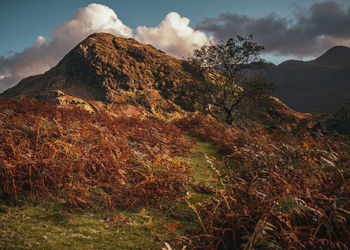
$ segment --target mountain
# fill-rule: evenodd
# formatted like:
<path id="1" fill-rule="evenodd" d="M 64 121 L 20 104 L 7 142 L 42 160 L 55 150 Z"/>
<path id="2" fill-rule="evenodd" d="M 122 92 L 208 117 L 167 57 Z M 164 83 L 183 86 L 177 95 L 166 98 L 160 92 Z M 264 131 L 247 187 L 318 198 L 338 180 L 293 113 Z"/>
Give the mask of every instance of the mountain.
<path id="1" fill-rule="evenodd" d="M 274 82 L 278 87 L 274 94 L 290 107 L 300 112 L 308 112 L 312 113 L 321 112 L 330 112 L 335 111 L 350 100 L 350 48 L 341 46 L 337 46 L 328 50 L 322 55 L 314 60 L 305 62 L 294 60 L 288 60 L 276 66 L 272 66 L 268 69 L 267 77 Z"/>
<path id="2" fill-rule="evenodd" d="M 186 94 L 187 84 L 195 81 L 185 67 L 184 61 L 170 56 L 150 45 L 144 45 L 131 38 L 127 39 L 104 33 L 97 33 L 89 36 L 74 48 L 54 67 L 43 74 L 29 77 L 24 79 L 15 86 L 0 94 L 0 99 L 4 99 L 23 95 L 27 97 L 62 105 L 77 105 L 92 111 L 99 111 L 103 110 L 116 115 L 152 115 L 158 117 L 167 117 L 188 111 L 194 111 L 193 102 L 190 96 Z M 291 122 L 305 116 L 295 112 L 275 98 L 269 98 L 269 113 L 260 114 L 265 124 Z"/>
<path id="3" fill-rule="evenodd" d="M 349 69 L 350 67 L 350 49 L 349 47 L 341 46 L 336 46 L 334 47 L 333 47 L 327 51 L 322 55 L 313 61 L 314 64 L 322 65 L 328 67 L 342 68 L 346 68 Z"/>
<path id="4" fill-rule="evenodd" d="M 58 104 L 75 104 L 83 106 L 87 109 L 94 110 L 106 109 L 118 112 L 122 108 L 131 112 L 169 112 L 181 110 L 179 105 L 186 109 L 186 100 L 178 85 L 186 83 L 189 77 L 182 69 L 182 61 L 166 54 L 150 45 L 144 45 L 131 38 L 127 39 L 104 33 L 97 33 L 89 36 L 74 48 L 53 68 L 43 74 L 29 77 L 24 79 L 16 86 L 7 90 L 0 95 L 2 99 L 21 95 Z"/>

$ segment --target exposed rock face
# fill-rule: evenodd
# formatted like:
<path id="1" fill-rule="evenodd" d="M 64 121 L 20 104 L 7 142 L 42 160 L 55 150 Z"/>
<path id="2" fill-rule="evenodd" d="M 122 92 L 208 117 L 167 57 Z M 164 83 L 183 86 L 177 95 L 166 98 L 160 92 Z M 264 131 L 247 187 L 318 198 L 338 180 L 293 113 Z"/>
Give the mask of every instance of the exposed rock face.
<path id="1" fill-rule="evenodd" d="M 306 62 L 293 60 L 286 61 L 277 66 L 272 66 L 268 71 L 268 78 L 276 83 L 278 88 L 274 94 L 290 107 L 301 112 L 310 112 L 310 113 L 335 111 L 348 102 L 350 98 L 350 48 L 346 47 L 338 46 L 332 48 L 316 59 L 311 61 Z"/>
<path id="2" fill-rule="evenodd" d="M 181 60 L 171 57 L 149 45 L 143 45 L 132 39 L 126 39 L 105 33 L 98 33 L 89 36 L 68 53 L 55 67 L 43 74 L 26 78 L 17 85 L 1 94 L 0 98 L 5 98 L 23 95 L 60 104 L 80 104 L 95 109 L 102 106 L 95 102 L 102 102 L 111 106 L 121 104 L 125 105 L 129 104 L 136 105 L 141 104 L 148 112 L 181 110 L 178 105 L 186 106 L 186 101 L 181 93 L 179 86 L 186 83 L 189 77 L 182 69 Z"/>

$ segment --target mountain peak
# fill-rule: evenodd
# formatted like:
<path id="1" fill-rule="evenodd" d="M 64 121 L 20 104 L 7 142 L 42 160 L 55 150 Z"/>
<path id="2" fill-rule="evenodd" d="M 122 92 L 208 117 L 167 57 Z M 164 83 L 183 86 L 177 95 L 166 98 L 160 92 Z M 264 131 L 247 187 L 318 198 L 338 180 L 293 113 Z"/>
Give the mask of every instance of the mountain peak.
<path id="1" fill-rule="evenodd" d="M 91 47 L 95 48 L 97 52 L 108 52 L 112 53 L 121 50 L 133 47 L 143 48 L 145 50 L 149 50 L 156 54 L 160 52 L 163 56 L 165 53 L 148 44 L 142 44 L 137 41 L 133 38 L 128 38 L 116 36 L 112 34 L 108 33 L 95 33 L 90 35 L 76 46 L 73 50 L 78 49 L 84 47 Z"/>
<path id="2" fill-rule="evenodd" d="M 325 53 L 337 53 L 347 51 L 349 51 L 350 49 L 349 47 L 338 45 L 340 46 L 335 46 L 326 51 Z"/>
<path id="3" fill-rule="evenodd" d="M 0 98 L 6 98 L 20 95 L 56 103 L 82 103 L 90 105 L 96 101 L 106 104 L 126 104 L 140 105 L 152 112 L 156 109 L 164 110 L 164 108 L 174 110 L 179 108 L 175 103 L 184 106 L 183 96 L 177 94 L 180 85 L 186 82 L 190 76 L 182 70 L 182 61 L 166 54 L 150 45 L 141 44 L 134 39 L 119 37 L 106 33 L 96 33 L 89 36 L 75 47 L 54 67 L 42 75 L 33 76 L 22 80 L 19 84 L 1 94 Z"/>
<path id="4" fill-rule="evenodd" d="M 341 46 L 335 46 L 326 51 L 326 52 L 319 57 L 312 61 L 314 63 L 325 66 L 331 67 L 346 68 L 350 68 L 350 49 L 349 47 Z"/>

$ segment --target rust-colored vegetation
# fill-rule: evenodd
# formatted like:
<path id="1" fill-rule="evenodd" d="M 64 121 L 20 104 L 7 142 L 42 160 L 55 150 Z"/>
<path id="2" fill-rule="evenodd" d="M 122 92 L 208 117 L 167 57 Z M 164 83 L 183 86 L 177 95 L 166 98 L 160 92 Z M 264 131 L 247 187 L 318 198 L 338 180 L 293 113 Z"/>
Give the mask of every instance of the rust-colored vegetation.
<path id="1" fill-rule="evenodd" d="M 222 190 L 218 190 L 215 197 L 206 201 L 194 208 L 200 219 L 201 225 L 193 234 L 192 243 L 198 249 L 347 249 L 350 243 L 350 190 L 349 179 L 350 173 L 349 164 L 350 148 L 348 138 L 331 136 L 311 136 L 307 131 L 285 134 L 277 130 L 268 134 L 264 129 L 260 128 L 246 130 L 226 126 L 204 116 L 193 116 L 176 121 L 176 125 L 189 134 L 211 142 L 227 156 L 223 162 L 216 162 L 212 160 L 217 172 L 217 178 L 222 184 Z"/>
<path id="2" fill-rule="evenodd" d="M 0 191 L 9 195 L 11 201 L 15 202 L 29 195 L 34 199 L 41 197 L 46 197 L 65 204 L 72 209 L 80 209 L 97 205 L 111 209 L 117 206 L 126 206 L 131 207 L 139 204 L 154 205 L 169 201 L 183 195 L 188 179 L 188 167 L 186 163 L 176 160 L 174 156 L 186 154 L 191 146 L 184 136 L 180 129 L 170 124 L 155 120 L 126 117 L 116 118 L 104 113 L 90 113 L 78 108 L 60 108 L 54 105 L 24 98 L 0 101 Z"/>
<path id="3" fill-rule="evenodd" d="M 206 249 L 347 249 L 350 245 L 350 137 L 330 133 L 322 135 L 322 126 L 309 115 L 298 113 L 290 109 L 276 98 L 258 98 L 260 94 L 237 105 L 236 110 L 228 109 L 230 115 L 224 124 L 200 114 L 200 110 L 210 113 L 214 117 L 224 111 L 209 110 L 221 96 L 225 98 L 221 106 L 243 92 L 239 91 L 229 95 L 212 92 L 213 84 L 206 90 L 214 103 L 196 102 L 201 93 L 183 61 L 166 55 L 149 45 L 143 45 L 132 39 L 119 38 L 109 34 L 100 33 L 91 35 L 65 56 L 57 66 L 43 74 L 22 80 L 19 84 L 1 94 L 0 98 L 18 98 L 0 100 L 0 199 L 10 205 L 38 199 L 50 199 L 72 211 L 93 209 L 112 210 L 118 207 L 127 208 L 159 206 L 157 211 L 179 219 L 184 221 L 171 221 L 161 227 L 171 233 L 180 231 L 167 241 L 183 248 Z M 345 107 L 338 112 L 323 118 L 326 129 L 348 134 L 349 109 Z M 193 146 L 186 135 L 208 142 L 216 147 L 223 159 L 219 161 L 199 147 L 187 163 L 182 160 Z M 63 105 L 73 105 L 62 107 L 19 96 L 20 94 Z M 113 219 L 114 224 L 123 224 L 130 219 L 119 215 Z M 168 118 L 183 117 L 171 123 L 146 117 Z M 189 185 L 191 180 L 197 181 L 198 175 L 201 179 L 198 185 Z M 138 217 L 149 218 L 150 224 L 152 218 L 141 211 Z M 191 176 L 188 164 L 198 174 Z M 135 228 L 125 228 L 130 236 Z M 73 106 L 89 108 L 93 113 Z M 160 240 L 154 229 L 155 240 Z M 158 225 L 167 222 L 160 219 Z M 115 237 L 125 234 L 109 234 Z M 142 227 L 143 232 L 151 227 Z M 4 231 L 3 235 L 11 235 Z"/>

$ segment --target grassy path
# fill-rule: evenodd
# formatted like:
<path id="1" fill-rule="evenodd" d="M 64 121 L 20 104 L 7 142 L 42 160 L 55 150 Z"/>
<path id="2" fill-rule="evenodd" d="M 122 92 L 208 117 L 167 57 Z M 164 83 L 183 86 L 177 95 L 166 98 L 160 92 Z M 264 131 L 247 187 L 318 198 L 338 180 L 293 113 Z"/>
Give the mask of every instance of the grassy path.
<path id="1" fill-rule="evenodd" d="M 193 173 L 194 181 L 194 185 L 199 185 L 214 189 L 218 186 L 217 181 L 213 175 L 214 171 L 211 168 L 209 163 L 207 160 L 206 156 L 210 157 L 214 157 L 214 158 L 219 160 L 223 157 L 218 152 L 214 146 L 208 142 L 196 140 L 196 146 L 192 148 L 190 154 L 189 159 L 189 164 Z M 198 192 L 192 188 L 189 189 L 192 195 L 191 202 L 195 203 L 197 202 L 201 202 L 213 195 Z"/>
<path id="2" fill-rule="evenodd" d="M 173 206 L 181 213 L 185 215 L 178 217 L 168 211 L 162 211 L 155 209 L 140 208 L 132 211 L 121 210 L 112 212 L 106 211 L 86 211 L 82 213 L 71 213 L 65 212 L 51 201 L 26 202 L 18 206 L 9 206 L 4 200 L 0 198 L 0 249 L 158 249 L 165 246 L 164 243 L 170 239 L 178 238 L 185 235 L 185 231 L 196 227 L 198 222 L 192 210 L 183 202 Z M 183 159 L 189 162 L 193 175 L 195 185 L 201 184 L 215 188 L 216 182 L 211 176 L 212 170 L 204 155 L 217 157 L 221 157 L 213 146 L 209 143 L 196 140 L 197 146 L 192 149 L 189 157 Z M 197 191 L 190 187 L 191 203 L 201 202 L 211 196 Z"/>

